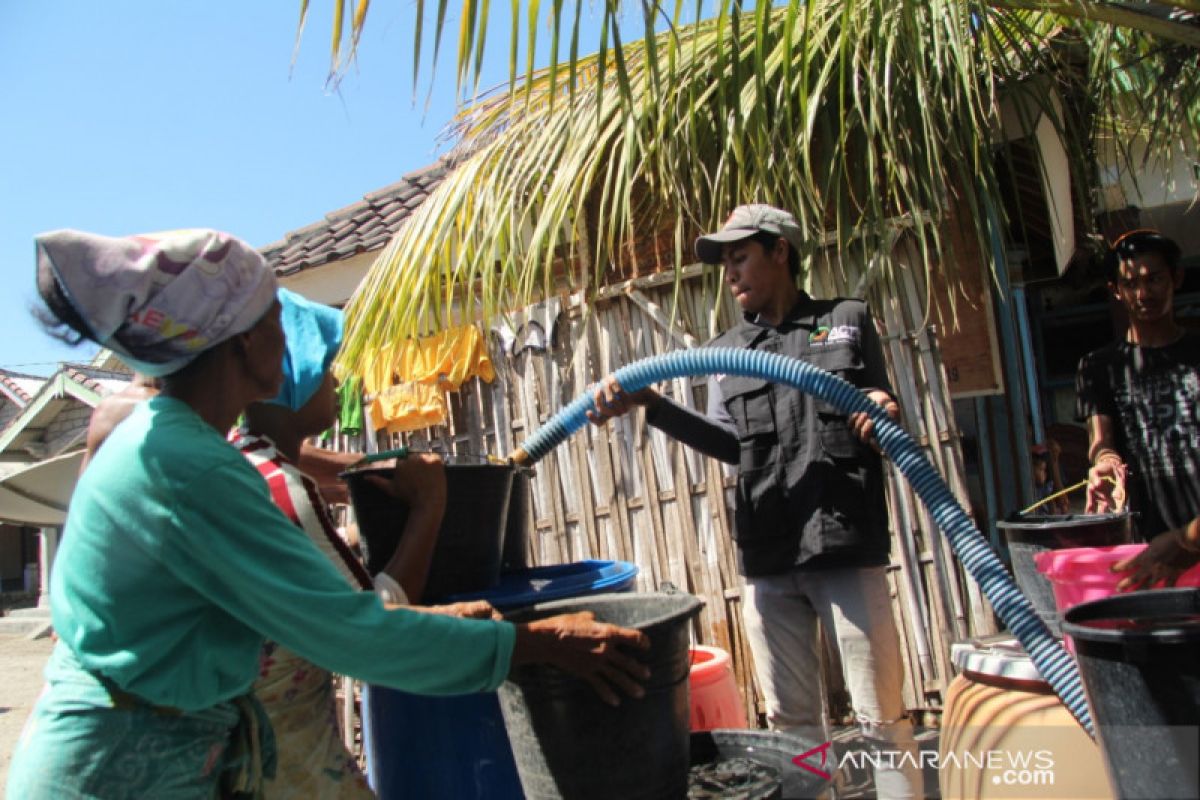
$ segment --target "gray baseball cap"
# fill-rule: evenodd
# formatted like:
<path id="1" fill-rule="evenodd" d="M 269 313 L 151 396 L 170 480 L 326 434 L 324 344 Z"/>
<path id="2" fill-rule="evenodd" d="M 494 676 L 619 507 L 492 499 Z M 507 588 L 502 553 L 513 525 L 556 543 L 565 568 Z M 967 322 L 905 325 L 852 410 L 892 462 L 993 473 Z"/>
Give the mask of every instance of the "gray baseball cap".
<path id="1" fill-rule="evenodd" d="M 722 259 L 722 246 L 748 238 L 761 231 L 783 237 L 799 253 L 804 239 L 801 230 L 792 214 L 779 208 L 763 204 L 741 205 L 735 209 L 719 232 L 701 236 L 696 239 L 694 248 L 697 258 L 704 263 L 719 264 Z"/>

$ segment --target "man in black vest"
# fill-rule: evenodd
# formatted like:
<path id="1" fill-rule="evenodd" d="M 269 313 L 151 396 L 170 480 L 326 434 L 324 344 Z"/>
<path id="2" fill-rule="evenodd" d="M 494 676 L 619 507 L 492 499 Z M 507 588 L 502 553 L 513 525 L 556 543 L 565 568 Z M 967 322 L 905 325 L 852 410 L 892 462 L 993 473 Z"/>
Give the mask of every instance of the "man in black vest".
<path id="1" fill-rule="evenodd" d="M 626 394 L 610 375 L 600 384 L 591 418 L 597 425 L 638 405 L 646 406 L 648 423 L 702 452 L 738 467 L 735 536 L 744 583 L 745 625 L 771 728 L 827 738 L 820 672 L 818 621 L 838 644 L 853 707 L 866 736 L 879 744 L 881 759 L 875 775 L 878 797 L 922 797 L 911 726 L 902 703 L 903 666 L 886 577 L 890 542 L 881 457 L 871 445 L 874 425 L 866 414 L 845 415 L 836 408 L 785 385 L 738 376 L 715 376 L 709 379 L 707 417 L 648 390 Z M 709 346 L 768 351 L 799 358 L 850 381 L 897 419 L 900 410 L 891 392 L 878 336 L 866 304 L 854 299 L 816 300 L 797 288 L 802 232 L 790 213 L 767 205 L 738 206 L 720 232 L 698 238 L 694 249 L 701 262 L 724 265 L 725 280 L 743 313 L 743 321 L 714 339 Z"/>

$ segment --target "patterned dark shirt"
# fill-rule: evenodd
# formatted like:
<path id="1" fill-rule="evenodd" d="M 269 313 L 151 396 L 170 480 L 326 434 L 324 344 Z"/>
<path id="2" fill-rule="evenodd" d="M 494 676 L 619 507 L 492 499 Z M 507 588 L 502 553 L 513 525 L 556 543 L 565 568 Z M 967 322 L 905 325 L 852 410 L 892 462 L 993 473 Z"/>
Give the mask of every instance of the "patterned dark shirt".
<path id="1" fill-rule="evenodd" d="M 1141 347 L 1121 341 L 1095 351 L 1081 359 L 1077 377 L 1077 417 L 1082 421 L 1097 414 L 1111 418 L 1116 448 L 1133 472 L 1129 485 L 1131 509 L 1139 513 L 1138 528 L 1147 539 L 1166 530 L 1178 528 L 1200 515 L 1200 333 L 1188 332 L 1176 343 L 1159 348 Z"/>

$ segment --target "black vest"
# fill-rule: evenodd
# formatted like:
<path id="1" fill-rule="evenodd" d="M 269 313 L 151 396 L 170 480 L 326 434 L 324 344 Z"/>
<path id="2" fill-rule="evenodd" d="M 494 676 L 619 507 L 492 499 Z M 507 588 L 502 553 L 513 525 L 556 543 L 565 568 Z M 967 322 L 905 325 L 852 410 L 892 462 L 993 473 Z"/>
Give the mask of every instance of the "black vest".
<path id="1" fill-rule="evenodd" d="M 881 458 L 849 431 L 847 416 L 832 406 L 788 386 L 752 378 L 725 376 L 718 380 L 727 410 L 735 422 L 740 442 L 735 530 L 743 574 L 753 576 L 784 572 L 795 566 L 877 566 L 887 564 L 890 544 Z M 813 300 L 805 295 L 778 328 L 745 321 L 718 337 L 711 345 L 775 352 L 799 358 L 863 388 L 887 388 L 864 386 L 867 358 L 883 359 L 881 352 L 863 352 L 862 325 L 873 325 L 863 302 L 851 300 Z"/>

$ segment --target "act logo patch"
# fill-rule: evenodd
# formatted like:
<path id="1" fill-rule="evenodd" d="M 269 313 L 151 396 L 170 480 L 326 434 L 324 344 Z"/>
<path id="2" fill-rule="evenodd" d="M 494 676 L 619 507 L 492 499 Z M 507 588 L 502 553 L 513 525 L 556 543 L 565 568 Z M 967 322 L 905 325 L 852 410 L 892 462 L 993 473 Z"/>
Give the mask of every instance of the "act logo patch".
<path id="1" fill-rule="evenodd" d="M 842 325 L 832 327 L 820 326 L 810 333 L 808 340 L 811 345 L 857 344 L 860 339 L 860 331 L 858 327 L 851 325 Z"/>

